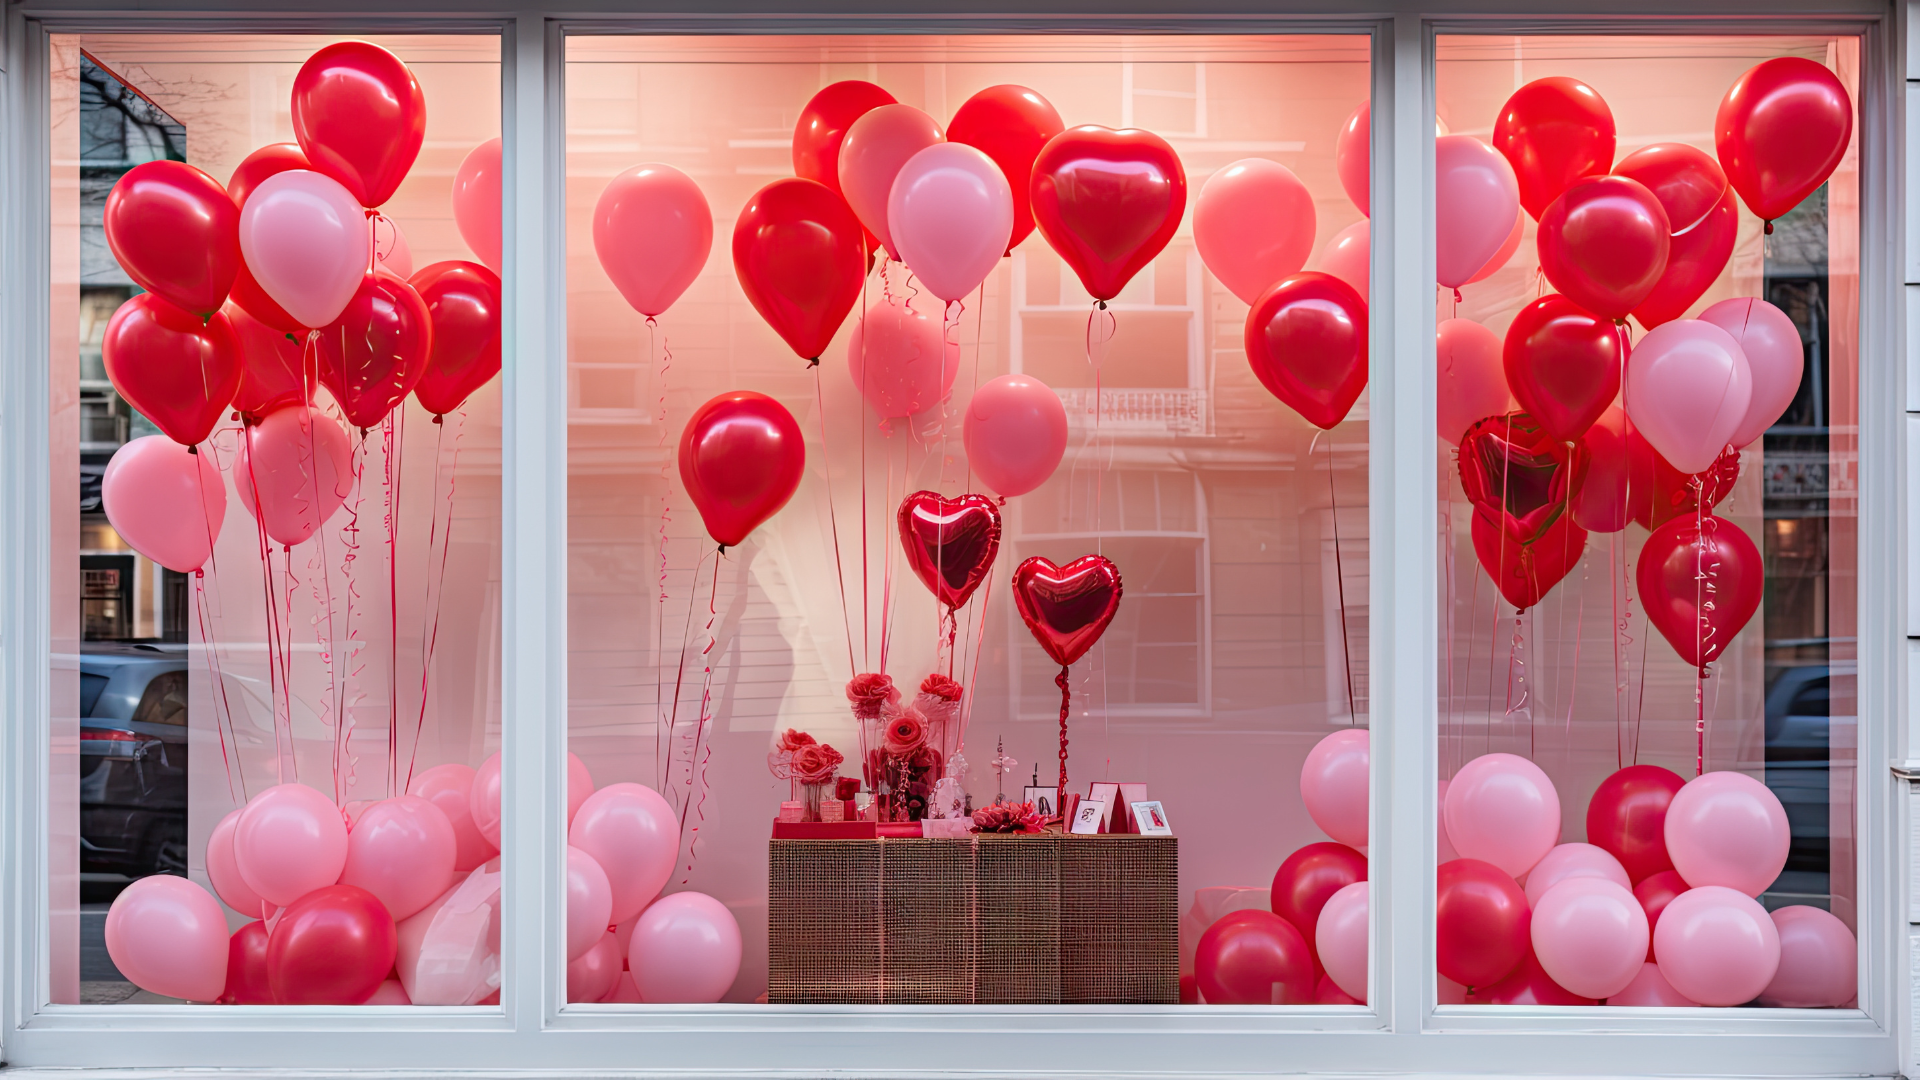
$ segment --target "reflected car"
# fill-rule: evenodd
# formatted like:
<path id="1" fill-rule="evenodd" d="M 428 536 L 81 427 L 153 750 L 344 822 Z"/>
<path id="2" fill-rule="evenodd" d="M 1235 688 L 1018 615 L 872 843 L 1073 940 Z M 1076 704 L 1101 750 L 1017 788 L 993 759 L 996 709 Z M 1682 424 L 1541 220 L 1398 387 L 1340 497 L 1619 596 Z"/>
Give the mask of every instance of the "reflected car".
<path id="1" fill-rule="evenodd" d="M 1831 804 L 1831 736 L 1836 725 L 1852 725 L 1853 716 L 1831 716 L 1831 685 L 1835 677 L 1851 674 L 1851 668 L 1838 669 L 1825 663 L 1786 667 L 1773 676 L 1765 698 L 1766 785 L 1780 800 L 1788 818 L 1791 841 L 1787 868 L 1772 892 L 1826 894 L 1830 862 Z"/>
<path id="2" fill-rule="evenodd" d="M 80 658 L 80 840 L 82 873 L 138 877 L 158 873 L 185 875 L 187 871 L 188 658 L 186 646 L 86 642 Z"/>

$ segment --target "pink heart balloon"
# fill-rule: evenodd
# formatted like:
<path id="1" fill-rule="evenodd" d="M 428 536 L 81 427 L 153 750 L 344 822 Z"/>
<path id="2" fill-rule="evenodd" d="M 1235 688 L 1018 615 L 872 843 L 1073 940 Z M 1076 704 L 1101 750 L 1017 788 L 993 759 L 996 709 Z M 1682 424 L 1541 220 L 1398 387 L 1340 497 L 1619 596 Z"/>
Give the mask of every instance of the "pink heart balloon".
<path id="1" fill-rule="evenodd" d="M 295 169 L 271 175 L 252 190 L 240 215 L 240 245 L 247 267 L 266 294 L 302 326 L 323 327 L 335 322 L 354 295 L 371 264 L 372 237 L 366 213 L 344 186 L 319 172 Z"/>

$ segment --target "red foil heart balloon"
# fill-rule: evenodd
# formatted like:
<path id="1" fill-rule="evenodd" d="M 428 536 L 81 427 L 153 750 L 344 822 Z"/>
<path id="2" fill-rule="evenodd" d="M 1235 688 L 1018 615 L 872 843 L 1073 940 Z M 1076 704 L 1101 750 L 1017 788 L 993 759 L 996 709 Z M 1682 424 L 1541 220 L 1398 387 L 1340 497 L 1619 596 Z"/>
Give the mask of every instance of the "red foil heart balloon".
<path id="1" fill-rule="evenodd" d="M 1242 343 L 1252 370 L 1269 392 L 1319 428 L 1330 430 L 1343 420 L 1366 385 L 1368 356 L 1367 304 L 1349 284 L 1332 275 L 1309 271 L 1286 277 L 1262 295 L 1248 313 Z"/>
<path id="2" fill-rule="evenodd" d="M 952 610 L 964 605 L 986 577 L 995 561 L 1002 533 L 1001 515 L 995 503 L 983 495 L 969 493 L 950 499 L 930 491 L 918 491 L 904 498 L 897 515 L 900 536 L 910 567 L 941 603 Z"/>
<path id="3" fill-rule="evenodd" d="M 410 281 L 426 306 L 432 326 L 432 349 L 426 369 L 414 391 L 417 401 L 436 417 L 453 411 L 501 370 L 501 282 L 490 269 L 477 263 L 462 261 L 436 262 L 416 272 Z"/>
<path id="4" fill-rule="evenodd" d="M 242 364 L 239 341 L 226 315 L 218 312 L 206 320 L 151 293 L 136 296 L 116 309 L 102 339 L 103 362 L 108 378 L 122 397 L 176 442 L 190 447 L 207 438 L 240 387 Z"/>
<path id="5" fill-rule="evenodd" d="M 1185 210 L 1187 181 L 1180 158 L 1166 141 L 1148 131 L 1087 125 L 1070 128 L 1049 140 L 1033 161 L 1030 191 L 1031 212 L 1037 227 L 1050 246 L 1073 267 L 1089 294 L 1099 301 L 1110 300 L 1163 249 L 1176 232 Z"/>
<path id="6" fill-rule="evenodd" d="M 1588 533 L 1575 523 L 1571 514 L 1563 514 L 1531 544 L 1522 545 L 1513 540 L 1501 526 L 1483 511 L 1476 509 L 1472 519 L 1472 540 L 1477 558 L 1505 598 L 1517 608 L 1523 610 L 1534 605 L 1577 565 L 1584 550 Z"/>
<path id="7" fill-rule="evenodd" d="M 320 379 L 337 401 L 350 424 L 364 430 L 375 426 L 416 387 L 424 374 L 433 346 L 431 318 L 423 300 L 407 282 L 385 270 L 367 271 L 358 290 L 334 323 L 317 331 L 316 347 Z"/>
<path id="8" fill-rule="evenodd" d="M 1020 564 L 1013 576 L 1015 608 L 1036 640 L 1054 661 L 1066 667 L 1081 658 L 1102 635 L 1116 613 L 1123 591 L 1118 567 L 1102 555 L 1088 554 L 1060 567 L 1043 557 L 1031 557 Z"/>
<path id="9" fill-rule="evenodd" d="M 1517 403 L 1554 437 L 1567 442 L 1577 441 L 1618 396 L 1626 350 L 1623 334 L 1615 324 L 1579 307 L 1566 297 L 1549 294 L 1524 307 L 1509 326 L 1503 345 L 1503 367 Z"/>
<path id="10" fill-rule="evenodd" d="M 1569 444 L 1553 438 L 1531 416 L 1518 412 L 1484 419 L 1473 425 L 1461 439 L 1458 458 L 1462 487 L 1479 515 L 1489 516 L 1515 544 L 1527 545 L 1535 541 L 1567 512 L 1570 500 L 1580 489 L 1590 459 L 1584 444 Z"/>
<path id="11" fill-rule="evenodd" d="M 1760 552 L 1749 537 L 1732 523 L 1714 516 L 1678 515 L 1653 530 L 1640 553 L 1635 577 L 1648 618 L 1682 659 L 1702 670 L 1720 655 L 1758 610 L 1763 595 L 1764 567 Z"/>

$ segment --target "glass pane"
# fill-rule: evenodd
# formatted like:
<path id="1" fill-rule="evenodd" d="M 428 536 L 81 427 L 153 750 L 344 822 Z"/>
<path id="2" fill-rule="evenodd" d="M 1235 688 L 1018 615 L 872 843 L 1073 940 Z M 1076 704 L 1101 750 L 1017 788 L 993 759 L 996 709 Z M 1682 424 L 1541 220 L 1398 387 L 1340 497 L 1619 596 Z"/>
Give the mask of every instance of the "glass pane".
<path id="1" fill-rule="evenodd" d="M 1439 959 L 1443 1003 L 1849 1007 L 1856 995 L 1855 833 L 1859 239 L 1858 148 L 1852 137 L 1860 58 L 1857 38 L 1446 37 L 1439 42 L 1438 244 L 1443 606 Z"/>
<path id="2" fill-rule="evenodd" d="M 52 1002 L 148 1002 L 464 1004 L 498 1000 L 498 853 L 474 823 L 498 808 L 472 796 L 475 771 L 499 745 L 500 470 L 498 221 L 499 39 L 482 35 L 388 37 L 369 43 L 297 35 L 59 34 L 51 40 L 54 611 Z M 354 78 L 303 78 L 308 61 L 363 72 L 406 99 L 416 84 L 424 119 L 384 115 Z"/>
<path id="3" fill-rule="evenodd" d="M 1312 951 L 1328 896 L 1365 876 L 1363 851 L 1331 843 L 1303 803 L 1298 777 L 1318 742 L 1352 747 L 1321 808 L 1340 839 L 1366 846 L 1367 402 L 1357 383 L 1309 376 L 1305 397 L 1348 395 L 1323 433 L 1261 386 L 1244 352 L 1251 300 L 1310 265 L 1302 286 L 1333 295 L 1331 359 L 1365 378 L 1366 220 L 1346 192 L 1364 195 L 1368 41 L 1363 37 L 1087 37 L 574 37 L 567 50 L 570 746 L 599 789 L 571 825 L 579 855 L 610 860 L 615 929 L 569 970 L 572 1001 L 1090 1002 L 1347 1003 L 1365 992 L 1365 886 L 1342 899 L 1340 984 L 1323 978 Z M 718 394 L 768 394 L 805 443 L 797 494 L 765 522 L 729 535 L 687 490 L 770 468 L 767 450 L 714 466 L 709 436 L 683 435 Z M 1107 609 L 1102 565 L 1116 566 L 1125 591 L 1102 637 L 1065 667 L 1042 650 L 1013 603 L 1015 567 L 1088 558 L 1084 612 L 1051 615 L 1069 630 Z M 952 192 L 900 212 L 899 259 L 860 256 L 859 227 L 941 160 L 983 185 L 978 205 Z M 1018 420 L 996 427 L 996 398 L 1052 412 L 1065 436 L 1058 463 L 1008 448 L 1028 433 Z M 971 210 L 1037 191 L 1045 174 L 1041 234 L 1013 233 L 1010 255 Z M 666 835 L 650 876 L 605 839 L 622 804 Z M 979 581 L 951 616 L 914 571 L 896 515 L 921 491 L 916 532 L 929 580 Z M 1139 263 L 1108 281 L 1061 256 L 1082 232 Z M 742 948 L 669 955 L 666 928 L 682 918 L 719 928 Z M 923 242 L 948 217 L 955 246 L 987 236 L 969 278 Z M 1123 205 L 1128 176 L 1166 178 L 1177 161 L 1186 192 Z M 768 324 L 781 294 L 826 317 L 816 336 Z M 1000 526 L 998 557 L 974 557 L 971 526 L 993 516 Z M 822 226 L 783 228 L 779 200 L 811 200 Z M 1036 169 L 1030 156 L 1065 124 L 1150 131 L 1065 135 Z M 1094 835 L 1063 835 L 1061 792 L 1083 819 Z M 834 747 L 839 786 L 808 781 L 830 773 L 808 739 Z M 1291 853 L 1319 843 L 1289 865 L 1278 916 L 1270 886 Z M 1027 578 L 1027 596 L 1066 588 Z"/>

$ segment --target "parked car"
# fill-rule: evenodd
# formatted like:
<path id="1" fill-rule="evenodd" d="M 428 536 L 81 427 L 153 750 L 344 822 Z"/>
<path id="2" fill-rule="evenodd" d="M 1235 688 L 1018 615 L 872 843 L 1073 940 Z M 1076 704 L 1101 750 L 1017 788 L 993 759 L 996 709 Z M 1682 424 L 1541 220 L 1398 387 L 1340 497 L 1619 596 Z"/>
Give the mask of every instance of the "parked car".
<path id="1" fill-rule="evenodd" d="M 159 873 L 187 873 L 188 655 L 185 646 L 86 642 L 80 660 L 80 837 L 82 873 L 136 877 Z"/>
<path id="2" fill-rule="evenodd" d="M 1765 699 L 1766 784 L 1780 800 L 1788 818 L 1791 842 L 1787 867 L 1774 891 L 1823 895 L 1828 889 L 1831 823 L 1831 744 L 1835 726 L 1854 724 L 1854 716 L 1831 716 L 1830 698 L 1833 679 L 1850 675 L 1852 670 L 1819 663 L 1781 668 L 1771 679 Z"/>

